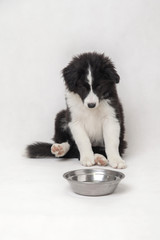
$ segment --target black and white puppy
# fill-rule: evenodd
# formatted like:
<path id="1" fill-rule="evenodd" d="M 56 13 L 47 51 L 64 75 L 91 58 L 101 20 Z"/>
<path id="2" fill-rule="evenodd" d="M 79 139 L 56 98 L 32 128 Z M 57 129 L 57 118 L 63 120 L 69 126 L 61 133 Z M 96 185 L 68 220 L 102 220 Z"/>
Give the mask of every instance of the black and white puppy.
<path id="1" fill-rule="evenodd" d="M 114 168 L 125 168 L 126 166 L 125 162 L 121 157 L 126 147 L 126 143 L 124 140 L 124 134 L 125 130 L 124 125 L 124 119 L 122 106 L 117 95 L 116 86 L 120 79 L 111 60 L 103 54 L 91 53 L 84 53 L 74 58 L 62 72 L 64 78 L 66 89 L 65 95 L 67 108 L 57 114 L 55 121 L 55 133 L 53 138 L 54 142 L 53 145 L 48 143 L 37 143 L 27 146 L 27 155 L 30 157 L 45 157 L 50 156 L 68 158 L 79 158 L 82 165 L 87 166 L 91 166 L 95 164 L 104 165 L 110 164 Z"/>

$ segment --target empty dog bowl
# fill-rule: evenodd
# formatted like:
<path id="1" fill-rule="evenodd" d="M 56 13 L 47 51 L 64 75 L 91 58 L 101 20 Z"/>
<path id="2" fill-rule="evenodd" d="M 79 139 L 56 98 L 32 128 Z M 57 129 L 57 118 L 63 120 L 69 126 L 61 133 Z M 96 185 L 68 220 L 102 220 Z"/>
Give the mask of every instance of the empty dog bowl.
<path id="1" fill-rule="evenodd" d="M 103 169 L 79 169 L 81 170 L 77 170 L 66 172 L 63 176 L 70 184 L 73 191 L 78 194 L 90 196 L 96 196 L 105 195 L 113 193 L 119 183 L 125 176 L 123 173 L 116 171 L 109 170 Z"/>

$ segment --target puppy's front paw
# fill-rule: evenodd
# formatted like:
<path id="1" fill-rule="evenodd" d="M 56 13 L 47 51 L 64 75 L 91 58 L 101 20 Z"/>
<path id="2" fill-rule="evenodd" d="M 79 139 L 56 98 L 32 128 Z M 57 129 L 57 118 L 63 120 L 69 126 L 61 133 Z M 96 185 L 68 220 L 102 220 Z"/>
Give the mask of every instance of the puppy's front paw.
<path id="1" fill-rule="evenodd" d="M 83 166 L 87 166 L 87 167 L 95 165 L 94 156 L 93 154 L 87 155 L 88 154 L 85 155 L 80 158 L 80 161 Z"/>
<path id="2" fill-rule="evenodd" d="M 99 154 L 94 154 L 95 163 L 101 166 L 105 166 L 108 165 L 108 161 L 103 155 Z"/>
<path id="3" fill-rule="evenodd" d="M 121 169 L 126 168 L 126 164 L 124 160 L 119 156 L 113 156 L 115 157 L 110 158 L 112 157 L 109 158 L 109 163 L 111 167 Z"/>

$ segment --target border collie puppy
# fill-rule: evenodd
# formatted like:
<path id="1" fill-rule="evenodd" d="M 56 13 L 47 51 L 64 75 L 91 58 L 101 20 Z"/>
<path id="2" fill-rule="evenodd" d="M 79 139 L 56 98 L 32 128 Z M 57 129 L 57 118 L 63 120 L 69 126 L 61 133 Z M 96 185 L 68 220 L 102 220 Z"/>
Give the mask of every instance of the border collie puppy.
<path id="1" fill-rule="evenodd" d="M 97 163 L 99 165 L 107 165 L 108 163 L 114 168 L 126 168 L 125 162 L 121 157 L 126 147 L 126 143 L 124 140 L 124 123 L 123 110 L 116 91 L 116 85 L 120 79 L 111 60 L 103 54 L 99 54 L 95 53 L 85 53 L 73 58 L 66 68 L 64 68 L 62 72 L 66 88 L 65 96 L 66 100 L 66 109 L 58 113 L 55 120 L 55 133 L 53 139 L 54 143 L 52 144 L 39 142 L 28 146 L 27 149 L 27 154 L 29 158 L 47 157 L 52 156 L 58 158 L 79 158 L 82 165 L 85 166 L 91 166 Z"/>

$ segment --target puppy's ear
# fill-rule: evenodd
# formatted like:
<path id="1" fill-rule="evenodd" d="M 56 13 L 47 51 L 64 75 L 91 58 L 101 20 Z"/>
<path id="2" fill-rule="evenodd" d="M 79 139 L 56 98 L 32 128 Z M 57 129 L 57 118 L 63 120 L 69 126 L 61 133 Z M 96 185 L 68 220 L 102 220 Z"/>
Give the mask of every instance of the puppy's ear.
<path id="1" fill-rule="evenodd" d="M 102 72 L 104 71 L 105 78 L 109 81 L 113 83 L 119 83 L 120 79 L 120 78 L 117 72 L 113 63 L 109 57 L 105 57 L 103 53 L 102 58 L 103 59 L 102 66 Z"/>
<path id="2" fill-rule="evenodd" d="M 119 83 L 120 79 L 120 77 L 117 73 L 114 67 L 110 69 L 107 69 L 107 73 L 106 73 L 110 81 L 114 82 L 115 83 Z"/>
<path id="3" fill-rule="evenodd" d="M 62 70 L 62 72 L 64 79 L 65 83 L 67 87 L 70 91 L 74 91 L 76 85 L 77 77 L 77 72 L 74 66 L 73 66 L 69 64 L 67 67 Z"/>

